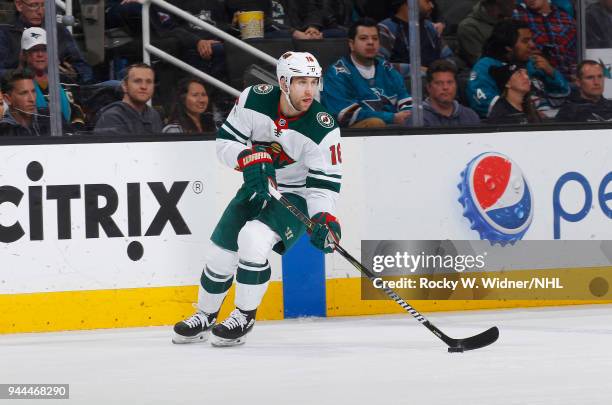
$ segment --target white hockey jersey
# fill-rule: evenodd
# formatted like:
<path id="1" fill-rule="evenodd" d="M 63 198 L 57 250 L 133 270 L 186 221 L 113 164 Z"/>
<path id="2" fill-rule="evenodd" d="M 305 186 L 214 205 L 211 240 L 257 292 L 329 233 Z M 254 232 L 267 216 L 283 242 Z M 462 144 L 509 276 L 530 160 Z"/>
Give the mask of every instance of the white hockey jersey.
<path id="1" fill-rule="evenodd" d="M 340 142 L 340 130 L 332 116 L 315 100 L 308 111 L 296 117 L 286 118 L 280 113 L 280 88 L 266 84 L 249 87 L 242 92 L 232 110 L 218 132 L 216 141 L 218 158 L 226 165 L 236 169 L 238 153 L 253 145 L 264 145 L 272 157 L 276 171 L 276 180 L 280 191 L 294 193 L 305 198 L 310 216 L 323 211 L 335 214 L 342 176 L 342 160 Z"/>

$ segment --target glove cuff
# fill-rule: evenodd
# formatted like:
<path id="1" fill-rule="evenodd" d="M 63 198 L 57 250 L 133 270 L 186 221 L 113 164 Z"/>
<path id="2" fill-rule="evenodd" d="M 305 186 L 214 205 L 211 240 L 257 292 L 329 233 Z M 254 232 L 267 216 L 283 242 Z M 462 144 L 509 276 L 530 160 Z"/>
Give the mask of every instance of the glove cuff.
<path id="1" fill-rule="evenodd" d="M 258 164 L 264 163 L 268 163 L 272 164 L 272 159 L 269 153 L 265 151 L 261 151 L 254 148 L 252 148 L 244 151 L 239 154 L 237 161 L 239 169 L 242 170 L 246 167 Z"/>
<path id="2" fill-rule="evenodd" d="M 331 230 L 335 233 L 339 234 L 340 230 L 340 224 L 337 218 L 331 214 L 327 212 L 320 212 L 312 216 L 311 220 L 315 223 L 325 225 Z M 311 234 L 311 229 L 307 231 Z"/>
<path id="3" fill-rule="evenodd" d="M 331 222 L 334 222 L 339 223 L 339 222 L 336 217 L 331 214 L 327 212 L 319 212 L 312 217 L 311 220 L 315 222 L 327 225 Z"/>

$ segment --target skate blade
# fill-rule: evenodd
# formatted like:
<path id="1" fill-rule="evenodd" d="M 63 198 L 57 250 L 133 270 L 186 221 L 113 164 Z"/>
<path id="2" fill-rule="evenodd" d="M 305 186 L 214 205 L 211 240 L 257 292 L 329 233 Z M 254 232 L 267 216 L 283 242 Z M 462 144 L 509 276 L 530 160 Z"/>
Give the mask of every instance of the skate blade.
<path id="1" fill-rule="evenodd" d="M 213 334 L 210 340 L 211 345 L 215 347 L 227 347 L 236 346 L 244 344 L 246 340 L 245 336 L 235 339 L 227 339 L 216 336 Z"/>
<path id="2" fill-rule="evenodd" d="M 172 338 L 172 343 L 177 344 L 199 343 L 203 343 L 207 341 L 209 336 L 209 332 L 202 332 L 192 337 L 188 337 L 180 335 L 175 332 Z"/>

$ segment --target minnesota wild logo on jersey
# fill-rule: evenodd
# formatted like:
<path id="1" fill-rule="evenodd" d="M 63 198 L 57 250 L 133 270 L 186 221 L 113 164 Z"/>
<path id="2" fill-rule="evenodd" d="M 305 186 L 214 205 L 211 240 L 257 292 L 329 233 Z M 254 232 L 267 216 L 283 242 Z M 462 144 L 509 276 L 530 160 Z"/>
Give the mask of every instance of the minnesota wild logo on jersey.
<path id="1" fill-rule="evenodd" d="M 332 128 L 334 125 L 334 120 L 330 114 L 326 112 L 318 112 L 316 116 L 317 121 L 324 127 L 327 128 Z"/>
<path id="2" fill-rule="evenodd" d="M 260 84 L 253 87 L 253 91 L 258 94 L 262 94 L 261 95 L 270 93 L 273 89 L 273 86 L 268 84 Z"/>

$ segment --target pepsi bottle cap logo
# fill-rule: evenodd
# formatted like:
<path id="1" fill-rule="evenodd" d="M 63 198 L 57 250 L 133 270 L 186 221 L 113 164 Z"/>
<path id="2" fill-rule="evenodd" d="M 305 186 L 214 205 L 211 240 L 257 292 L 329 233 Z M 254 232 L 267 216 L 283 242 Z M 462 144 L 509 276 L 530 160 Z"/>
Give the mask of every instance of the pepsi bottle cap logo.
<path id="1" fill-rule="evenodd" d="M 530 187 L 519 166 L 506 156 L 495 152 L 487 152 L 476 157 L 470 161 L 461 175 L 461 180 L 459 187 L 461 194 L 459 200 L 464 209 L 464 216 L 471 222 L 471 228 L 479 232 L 481 239 L 504 245 L 521 239 L 531 224 L 533 216 L 533 206 Z"/>

